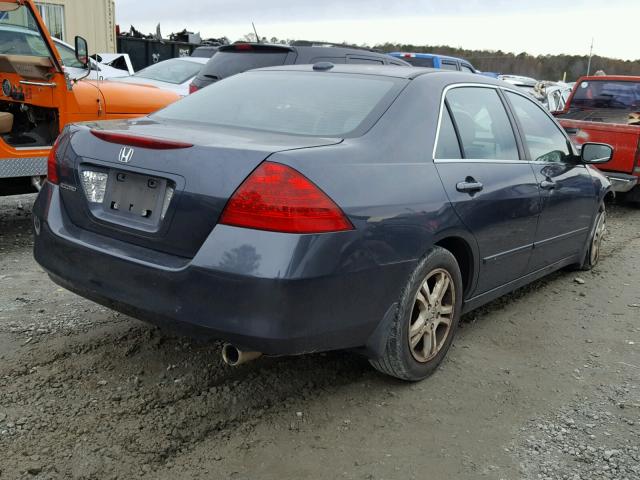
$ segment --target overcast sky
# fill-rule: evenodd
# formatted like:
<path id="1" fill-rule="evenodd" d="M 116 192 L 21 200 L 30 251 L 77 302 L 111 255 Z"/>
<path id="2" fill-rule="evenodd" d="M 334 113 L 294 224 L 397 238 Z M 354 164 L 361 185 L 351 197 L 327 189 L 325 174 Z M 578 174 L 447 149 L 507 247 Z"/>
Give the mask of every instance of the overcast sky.
<path id="1" fill-rule="evenodd" d="M 594 52 L 599 55 L 625 59 L 640 59 L 640 48 L 637 41 L 640 0 L 354 0 L 184 0 L 180 2 L 160 0 L 116 0 L 116 16 L 122 30 L 127 30 L 131 24 L 145 33 L 155 32 L 156 24 L 160 23 L 163 36 L 185 29 L 201 33 L 203 38 L 227 36 L 233 42 L 251 31 L 251 22 L 255 21 L 259 36 L 340 42 L 376 44 L 386 42 L 443 45 L 473 49 L 488 49 L 537 54 L 588 54 L 592 36 L 595 40 Z"/>

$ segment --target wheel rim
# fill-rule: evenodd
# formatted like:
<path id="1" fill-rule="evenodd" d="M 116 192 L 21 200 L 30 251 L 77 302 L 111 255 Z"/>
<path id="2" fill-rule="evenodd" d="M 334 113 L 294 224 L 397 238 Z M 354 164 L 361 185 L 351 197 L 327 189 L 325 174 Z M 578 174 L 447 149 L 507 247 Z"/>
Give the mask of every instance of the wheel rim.
<path id="1" fill-rule="evenodd" d="M 421 363 L 425 363 L 434 358 L 438 354 L 445 344 L 450 332 L 455 312 L 456 295 L 454 282 L 450 274 L 445 269 L 435 269 L 427 275 L 415 297 L 408 332 L 408 341 L 411 352 L 415 360 Z"/>
<path id="2" fill-rule="evenodd" d="M 604 236 L 606 232 L 606 215 L 604 211 L 599 214 L 598 218 L 594 232 L 590 253 L 590 262 L 592 266 L 596 264 L 599 260 L 602 242 Z"/>

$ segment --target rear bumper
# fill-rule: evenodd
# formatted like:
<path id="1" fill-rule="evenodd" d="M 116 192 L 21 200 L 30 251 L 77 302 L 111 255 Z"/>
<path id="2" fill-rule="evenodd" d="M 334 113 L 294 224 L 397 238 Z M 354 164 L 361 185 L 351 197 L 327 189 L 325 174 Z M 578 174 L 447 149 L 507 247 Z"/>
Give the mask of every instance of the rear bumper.
<path id="1" fill-rule="evenodd" d="M 30 158 L 0 158 L 0 178 L 14 178 L 23 177 L 42 176 L 47 174 L 47 157 L 34 157 Z"/>
<path id="2" fill-rule="evenodd" d="M 638 184 L 638 180 L 639 180 L 637 176 L 620 173 L 605 172 L 605 174 L 609 180 L 612 186 L 612 190 L 616 192 L 623 193 L 628 192 L 634 188 Z"/>
<path id="3" fill-rule="evenodd" d="M 195 257 L 189 260 L 152 251 L 79 229 L 66 218 L 56 187 L 47 184 L 39 196 L 34 209 L 34 221 L 41 223 L 34 245 L 35 258 L 56 283 L 82 296 L 137 318 L 195 336 L 207 336 L 231 342 L 242 348 L 277 355 L 362 347 L 374 342 L 374 332 L 394 303 L 413 266 L 413 262 L 395 264 L 348 271 L 326 258 L 316 258 L 324 251 L 322 242 L 331 242 L 326 252 L 339 259 L 342 251 L 340 243 L 346 234 L 331 234 L 315 241 L 296 236 L 217 226 Z"/>

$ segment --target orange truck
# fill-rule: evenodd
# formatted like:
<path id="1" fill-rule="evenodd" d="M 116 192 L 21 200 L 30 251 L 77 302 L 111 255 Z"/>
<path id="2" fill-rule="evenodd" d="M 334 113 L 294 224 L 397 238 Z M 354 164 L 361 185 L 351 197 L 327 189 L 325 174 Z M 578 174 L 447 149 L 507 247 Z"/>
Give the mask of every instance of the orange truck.
<path id="1" fill-rule="evenodd" d="M 48 154 L 60 131 L 69 123 L 88 121 L 140 117 L 155 111 L 177 100 L 179 96 L 171 92 L 148 86 L 102 81 L 85 80 L 73 78 L 66 72 L 63 61 L 32 0 L 0 0 L 0 196 L 37 191 L 46 176 Z M 80 37 L 75 37 L 76 60 L 87 69 L 87 77 L 90 72 L 87 41 Z"/>

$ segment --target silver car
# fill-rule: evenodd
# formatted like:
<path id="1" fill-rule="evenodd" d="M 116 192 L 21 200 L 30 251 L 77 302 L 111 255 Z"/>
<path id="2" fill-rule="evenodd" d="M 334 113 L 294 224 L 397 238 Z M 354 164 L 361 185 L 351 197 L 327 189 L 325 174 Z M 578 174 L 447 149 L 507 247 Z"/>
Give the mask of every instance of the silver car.
<path id="1" fill-rule="evenodd" d="M 182 96 L 187 96 L 189 93 L 189 86 L 209 59 L 197 57 L 180 57 L 166 60 L 150 66 L 128 77 L 118 78 L 112 80 L 122 82 L 152 85 L 162 89 L 170 90 Z"/>

